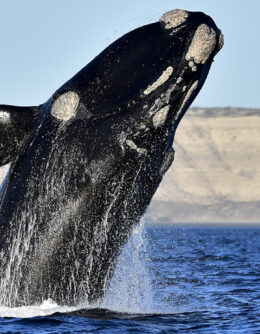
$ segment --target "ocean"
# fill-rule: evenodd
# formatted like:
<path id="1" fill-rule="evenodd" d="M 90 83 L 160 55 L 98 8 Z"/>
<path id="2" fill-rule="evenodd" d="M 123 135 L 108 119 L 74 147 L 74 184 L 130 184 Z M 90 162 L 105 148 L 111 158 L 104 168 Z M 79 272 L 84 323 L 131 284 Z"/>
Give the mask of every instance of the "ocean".
<path id="1" fill-rule="evenodd" d="M 253 226 L 194 225 L 190 226 L 146 226 L 142 222 L 134 231 L 120 258 L 111 286 L 104 301 L 98 305 L 79 305 L 75 307 L 60 307 L 48 299 L 42 305 L 13 308 L 0 307 L 0 333 L 128 333 L 260 333 L 260 228 Z"/>

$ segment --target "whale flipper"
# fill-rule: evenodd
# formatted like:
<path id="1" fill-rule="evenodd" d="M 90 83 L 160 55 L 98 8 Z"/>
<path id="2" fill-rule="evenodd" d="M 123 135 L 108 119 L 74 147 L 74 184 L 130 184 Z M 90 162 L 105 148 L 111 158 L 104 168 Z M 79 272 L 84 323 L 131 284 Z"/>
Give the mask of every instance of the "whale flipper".
<path id="1" fill-rule="evenodd" d="M 22 107 L 6 105 L 0 105 L 0 166 L 7 164 L 16 160 L 22 147 L 26 142 L 35 127 L 36 123 L 36 112 L 39 107 Z"/>

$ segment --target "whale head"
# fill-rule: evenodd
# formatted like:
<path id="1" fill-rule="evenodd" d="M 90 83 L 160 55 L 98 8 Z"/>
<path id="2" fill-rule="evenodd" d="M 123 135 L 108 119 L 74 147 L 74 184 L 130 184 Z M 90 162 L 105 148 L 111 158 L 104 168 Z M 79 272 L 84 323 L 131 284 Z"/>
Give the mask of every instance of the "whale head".
<path id="1" fill-rule="evenodd" d="M 113 43 L 74 77 L 57 91 L 47 103 L 51 116 L 59 123 L 68 123 L 68 128 L 73 128 L 75 124 L 81 122 L 88 126 L 97 134 L 95 141 L 96 148 L 106 146 L 110 149 L 111 162 L 118 164 L 125 163 L 126 156 L 143 160 L 149 158 L 154 162 L 159 161 L 156 167 L 162 176 L 173 161 L 173 152 L 172 145 L 175 132 L 178 125 L 185 112 L 200 90 L 206 78 L 215 55 L 223 47 L 223 36 L 211 18 L 203 13 L 197 12 L 191 12 L 178 9 L 165 13 L 158 22 L 147 25 L 130 32 Z M 99 127 L 99 131 L 94 127 L 96 123 Z"/>

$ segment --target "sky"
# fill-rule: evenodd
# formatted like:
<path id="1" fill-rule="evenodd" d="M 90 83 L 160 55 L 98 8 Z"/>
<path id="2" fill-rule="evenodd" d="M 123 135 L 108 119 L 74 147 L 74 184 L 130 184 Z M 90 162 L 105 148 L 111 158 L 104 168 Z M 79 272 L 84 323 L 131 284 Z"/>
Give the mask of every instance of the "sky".
<path id="1" fill-rule="evenodd" d="M 0 103 L 18 105 L 38 105 L 46 101 L 59 87 L 76 73 L 113 41 L 129 31 L 142 25 L 157 21 L 164 12 L 177 8 L 193 11 L 202 11 L 211 16 L 224 34 L 225 42 L 224 47 L 216 57 L 208 78 L 203 88 L 194 102 L 193 106 L 207 107 L 222 106 L 253 108 L 260 108 L 259 98 L 260 58 L 260 45 L 259 41 L 260 31 L 259 15 L 260 9 L 260 0 L 220 0 L 216 1 L 202 0 L 133 0 L 129 1 L 115 0 L 37 0 L 12 0 L 6 1 L 0 0 L 1 19 L 0 24 L 0 41 L 1 45 L 0 60 Z"/>

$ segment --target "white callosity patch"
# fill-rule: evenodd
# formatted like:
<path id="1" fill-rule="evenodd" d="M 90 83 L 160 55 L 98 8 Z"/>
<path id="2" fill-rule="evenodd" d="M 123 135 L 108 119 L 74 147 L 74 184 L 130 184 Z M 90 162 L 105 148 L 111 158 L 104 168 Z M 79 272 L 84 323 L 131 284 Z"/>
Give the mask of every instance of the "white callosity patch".
<path id="1" fill-rule="evenodd" d="M 177 119 L 180 113 L 181 113 L 187 102 L 190 98 L 192 94 L 196 89 L 198 85 L 198 80 L 194 82 L 188 91 L 186 95 L 178 112 L 176 116 L 176 120 Z"/>
<path id="2" fill-rule="evenodd" d="M 176 83 L 169 85 L 168 89 L 163 93 L 156 99 L 155 100 L 153 104 L 150 108 L 150 115 L 153 116 L 161 109 L 170 104 L 170 98 L 172 94 L 176 88 L 176 86 L 182 82 L 183 81 L 183 77 L 182 76 L 184 72 L 185 71 L 182 71 L 176 81 Z"/>
<path id="3" fill-rule="evenodd" d="M 196 63 L 197 64 L 204 64 L 213 51 L 215 47 L 216 43 L 216 33 L 214 29 L 209 27 L 205 24 L 201 24 L 196 31 L 192 41 L 185 58 L 188 62 L 192 61 Z"/>
<path id="4" fill-rule="evenodd" d="M 175 152 L 173 148 L 170 148 L 170 149 L 166 155 L 161 166 L 160 171 L 160 175 L 163 176 L 169 168 L 174 160 L 174 158 Z"/>
<path id="5" fill-rule="evenodd" d="M 155 127 L 160 126 L 157 124 L 160 124 L 164 122 L 164 116 L 165 117 L 167 117 L 169 109 L 169 104 L 171 95 L 174 90 L 176 86 L 176 84 L 174 84 L 169 87 L 169 88 L 165 93 L 161 94 L 160 98 L 157 98 L 154 102 L 150 109 L 149 113 L 150 115 L 153 119 L 153 124 Z M 158 112 L 158 116 L 157 114 Z"/>
<path id="6" fill-rule="evenodd" d="M 193 61 L 189 61 L 188 66 L 189 64 L 189 66 L 192 70 L 194 73 L 197 69 L 197 66 L 195 65 Z"/>
<path id="7" fill-rule="evenodd" d="M 144 92 L 145 95 L 147 95 L 154 91 L 155 90 L 160 86 L 166 82 L 169 79 L 173 72 L 173 67 L 169 66 L 161 75 L 153 84 L 148 86 L 148 87 Z"/>
<path id="8" fill-rule="evenodd" d="M 224 37 L 222 33 L 221 33 L 219 37 L 218 47 L 218 51 L 221 50 L 224 45 Z"/>
<path id="9" fill-rule="evenodd" d="M 187 20 L 188 16 L 188 12 L 187 12 L 183 10 L 177 9 L 165 13 L 161 18 L 160 21 L 164 23 L 165 25 L 165 29 L 172 29 L 177 27 L 184 23 Z"/>
<path id="10" fill-rule="evenodd" d="M 183 81 L 182 74 L 183 76 L 183 71 L 177 79 L 175 84 L 171 84 L 164 94 L 163 92 L 156 100 L 155 98 L 155 100 L 150 108 L 150 109 L 149 113 L 153 120 L 153 125 L 156 127 L 161 126 L 165 122 L 168 115 L 169 110 L 170 106 L 169 107 L 170 102 L 170 98 L 176 87 L 179 84 Z M 183 91 L 187 90 L 186 89 L 186 86 L 184 86 Z"/>
<path id="11" fill-rule="evenodd" d="M 9 113 L 5 111 L 0 111 L 0 123 L 8 123 L 10 120 L 10 113 Z"/>
<path id="12" fill-rule="evenodd" d="M 128 139 L 125 141 L 128 146 L 139 153 L 140 154 L 144 154 L 146 153 L 146 149 L 137 147 L 137 145 L 131 140 Z"/>
<path id="13" fill-rule="evenodd" d="M 143 130 L 147 128 L 145 124 L 141 123 L 139 127 L 139 129 Z"/>
<path id="14" fill-rule="evenodd" d="M 158 111 L 153 118 L 153 124 L 156 128 L 161 126 L 164 125 L 167 118 L 170 107 L 169 104 Z"/>
<path id="15" fill-rule="evenodd" d="M 51 109 L 51 114 L 56 118 L 65 121 L 71 120 L 70 119 L 75 116 L 77 107 L 78 107 L 79 101 L 79 97 L 75 92 L 71 91 L 69 91 L 59 96 L 55 101 Z"/>

